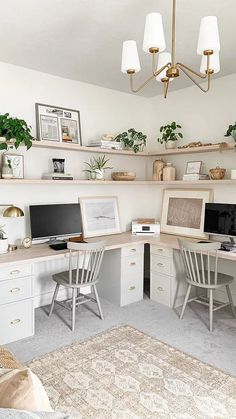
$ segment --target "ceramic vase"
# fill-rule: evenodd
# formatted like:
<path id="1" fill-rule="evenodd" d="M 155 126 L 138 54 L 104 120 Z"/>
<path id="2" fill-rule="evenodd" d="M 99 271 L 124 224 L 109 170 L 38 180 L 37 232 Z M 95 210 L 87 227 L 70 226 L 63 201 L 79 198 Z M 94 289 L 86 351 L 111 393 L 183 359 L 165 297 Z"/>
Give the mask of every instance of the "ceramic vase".
<path id="1" fill-rule="evenodd" d="M 8 239 L 6 238 L 2 238 L 4 239 L 0 239 L 0 254 L 3 254 L 8 252 Z"/>
<path id="2" fill-rule="evenodd" d="M 11 166 L 9 165 L 8 158 L 6 155 L 3 155 L 2 160 L 2 178 L 4 179 L 8 179 L 13 178 L 13 171 Z"/>
<path id="3" fill-rule="evenodd" d="M 95 170 L 96 180 L 104 180 L 104 170 L 102 169 L 97 169 Z"/>
<path id="4" fill-rule="evenodd" d="M 176 147 L 176 141 L 167 141 L 165 144 L 165 148 L 168 149 L 175 149 Z"/>
<path id="5" fill-rule="evenodd" d="M 163 169 L 165 165 L 164 161 L 161 159 L 159 160 L 155 160 L 153 163 L 153 174 L 152 179 L 156 181 L 161 181 L 162 179 L 162 175 Z"/>
<path id="6" fill-rule="evenodd" d="M 175 180 L 176 176 L 176 171 L 175 167 L 173 167 L 172 163 L 166 163 L 166 165 L 163 169 L 163 181 L 171 181 Z"/>

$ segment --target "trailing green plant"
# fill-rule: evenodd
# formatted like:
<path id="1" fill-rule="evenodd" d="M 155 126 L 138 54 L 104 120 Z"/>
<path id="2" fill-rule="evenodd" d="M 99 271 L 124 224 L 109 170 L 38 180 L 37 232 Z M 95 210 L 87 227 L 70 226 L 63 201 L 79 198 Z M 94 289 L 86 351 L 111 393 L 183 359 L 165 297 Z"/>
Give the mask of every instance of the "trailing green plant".
<path id="1" fill-rule="evenodd" d="M 0 240 L 3 240 L 4 239 L 4 235 L 6 234 L 4 230 L 2 229 L 6 226 L 4 225 L 0 225 Z"/>
<path id="2" fill-rule="evenodd" d="M 114 141 L 121 142 L 126 147 L 133 150 L 135 153 L 143 151 L 143 150 L 146 145 L 146 138 L 148 137 L 141 132 L 136 131 L 134 128 L 130 128 L 127 132 L 124 132 L 115 137 Z"/>
<path id="3" fill-rule="evenodd" d="M 229 126 L 225 135 L 227 137 L 232 136 L 234 139 L 236 143 L 236 121 L 234 125 L 229 125 Z"/>
<path id="4" fill-rule="evenodd" d="M 27 125 L 26 121 L 22 119 L 14 118 L 10 117 L 8 113 L 4 114 L 0 114 L 0 137 L 6 137 L 6 142 L 0 143 L 0 150 L 7 150 L 10 148 L 17 148 L 21 145 L 25 145 L 27 149 L 31 148 L 33 138 L 31 134 L 31 127 Z M 14 139 L 14 143 L 10 144 L 10 145 L 6 143 Z"/>
<path id="5" fill-rule="evenodd" d="M 165 141 L 165 143 L 169 141 L 177 141 L 181 138 L 182 139 L 183 138 L 183 134 L 180 132 L 176 130 L 178 130 L 182 128 L 181 125 L 180 125 L 175 122 L 173 122 L 171 123 L 160 127 L 160 132 L 162 133 L 162 137 L 161 138 L 157 138 L 157 141 L 161 143 L 162 145 Z"/>

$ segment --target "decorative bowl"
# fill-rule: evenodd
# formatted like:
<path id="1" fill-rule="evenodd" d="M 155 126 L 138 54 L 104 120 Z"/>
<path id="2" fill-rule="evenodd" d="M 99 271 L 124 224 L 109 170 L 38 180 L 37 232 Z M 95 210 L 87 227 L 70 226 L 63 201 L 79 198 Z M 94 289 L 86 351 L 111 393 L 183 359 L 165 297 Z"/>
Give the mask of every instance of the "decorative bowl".
<path id="1" fill-rule="evenodd" d="M 134 172 L 113 172 L 111 175 L 112 179 L 115 181 L 131 181 L 135 180 L 136 176 L 136 173 Z"/>
<path id="2" fill-rule="evenodd" d="M 210 176 L 211 179 L 214 180 L 221 180 L 223 179 L 225 175 L 226 169 L 222 168 L 221 168 L 217 166 L 216 168 L 213 168 L 209 170 Z"/>

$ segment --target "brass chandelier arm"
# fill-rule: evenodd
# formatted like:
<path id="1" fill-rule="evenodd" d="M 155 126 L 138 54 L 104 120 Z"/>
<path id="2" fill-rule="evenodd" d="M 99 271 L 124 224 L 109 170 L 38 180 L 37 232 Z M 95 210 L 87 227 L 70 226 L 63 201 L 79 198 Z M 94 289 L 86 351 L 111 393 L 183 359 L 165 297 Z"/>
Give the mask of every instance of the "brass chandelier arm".
<path id="1" fill-rule="evenodd" d="M 211 73 L 208 72 L 207 77 L 208 84 L 206 89 L 203 88 L 182 66 L 179 66 L 180 70 L 193 82 L 196 86 L 200 88 L 200 90 L 204 92 L 205 93 L 209 91 L 210 90 L 211 80 Z"/>
<path id="2" fill-rule="evenodd" d="M 158 75 L 169 66 L 169 63 L 162 67 L 156 72 L 137 88 L 134 88 L 133 83 L 133 73 L 129 73 L 130 86 L 130 90 L 134 93 L 136 93 L 143 89 L 144 87 Z"/>
<path id="3" fill-rule="evenodd" d="M 159 75 L 162 71 L 168 68 L 171 64 L 172 63 L 168 63 L 166 64 L 158 70 L 153 73 L 154 78 L 155 77 Z"/>
<path id="4" fill-rule="evenodd" d="M 169 85 L 169 80 L 170 79 L 166 80 L 163 82 L 164 88 L 164 98 L 168 97 L 167 96 Z"/>
<path id="5" fill-rule="evenodd" d="M 180 68 L 182 68 L 181 67 L 195 75 L 200 78 L 204 80 L 207 79 L 210 69 L 210 55 L 207 55 L 207 66 L 206 73 L 204 75 L 201 73 L 194 70 L 182 63 L 179 62 L 175 65 Z"/>

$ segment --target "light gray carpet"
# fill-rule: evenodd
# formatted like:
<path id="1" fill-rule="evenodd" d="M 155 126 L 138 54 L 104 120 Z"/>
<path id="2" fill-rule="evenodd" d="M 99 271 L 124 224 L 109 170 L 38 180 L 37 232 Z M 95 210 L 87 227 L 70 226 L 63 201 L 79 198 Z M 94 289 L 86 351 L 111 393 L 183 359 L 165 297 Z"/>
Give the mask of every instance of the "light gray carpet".
<path id="1" fill-rule="evenodd" d="M 142 301 L 122 308 L 117 307 L 102 299 L 102 304 L 105 320 L 100 320 L 91 310 L 96 307 L 93 303 L 88 304 L 90 311 L 83 305 L 77 310 L 76 329 L 73 334 L 67 324 L 70 322 L 70 312 L 57 305 L 50 321 L 47 316 L 48 306 L 36 310 L 36 332 L 34 337 L 30 338 L 7 345 L 10 350 L 15 353 L 19 360 L 23 362 L 29 361 L 36 357 L 77 341 L 82 340 L 119 324 L 128 324 L 201 360 L 207 362 L 232 374 L 236 375 L 235 353 L 236 349 L 236 321 L 228 310 L 221 310 L 215 313 L 214 328 L 213 334 L 209 332 L 206 326 L 208 319 L 207 309 L 193 303 L 186 310 L 184 318 L 181 322 L 174 310 L 146 299 Z"/>

